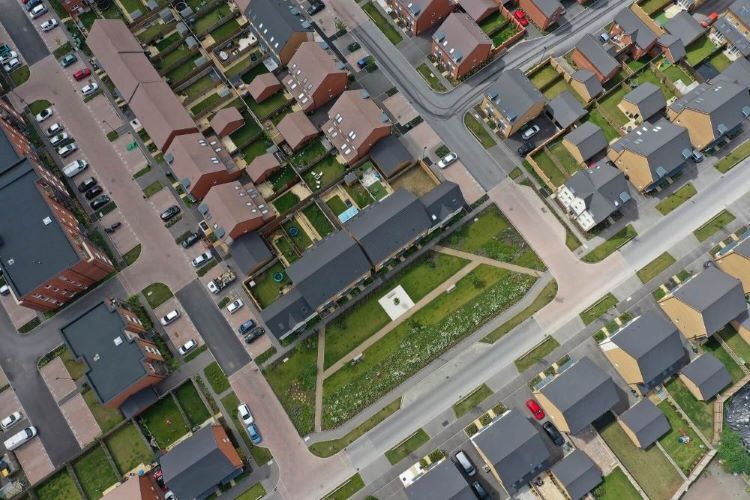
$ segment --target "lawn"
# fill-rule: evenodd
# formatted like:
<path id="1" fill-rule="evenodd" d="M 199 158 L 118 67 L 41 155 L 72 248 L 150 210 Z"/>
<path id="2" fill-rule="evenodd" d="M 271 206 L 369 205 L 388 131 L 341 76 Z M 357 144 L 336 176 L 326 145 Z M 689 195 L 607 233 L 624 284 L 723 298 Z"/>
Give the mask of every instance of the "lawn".
<path id="1" fill-rule="evenodd" d="M 144 188 L 143 189 L 143 193 L 146 198 L 149 198 L 157 193 L 163 189 L 163 185 L 160 180 L 156 180 Z"/>
<path id="2" fill-rule="evenodd" d="M 200 37 L 205 34 L 219 22 L 223 18 L 227 16 L 232 12 L 228 4 L 219 3 L 216 8 L 207 12 L 196 19 L 192 27 L 194 33 Z"/>
<path id="3" fill-rule="evenodd" d="M 594 322 L 608 311 L 617 305 L 618 299 L 610 293 L 609 293 L 579 314 L 585 325 L 588 325 Z"/>
<path id="4" fill-rule="evenodd" d="M 182 44 L 178 46 L 178 47 L 167 53 L 160 59 L 157 59 L 156 65 L 158 69 L 164 69 L 169 68 L 189 55 L 191 51 L 186 44 Z"/>
<path id="5" fill-rule="evenodd" d="M 713 402 L 705 402 L 697 400 L 689 391 L 682 381 L 676 377 L 666 383 L 666 388 L 676 402 L 694 424 L 709 441 L 713 436 Z"/>
<path id="6" fill-rule="evenodd" d="M 262 101 L 261 103 L 257 103 L 251 96 L 248 96 L 244 99 L 252 111 L 259 120 L 263 120 L 275 112 L 282 107 L 290 103 L 286 98 L 283 91 L 280 91 L 275 94 Z"/>
<path id="7" fill-rule="evenodd" d="M 719 51 L 709 58 L 707 62 L 711 64 L 717 71 L 722 72 L 732 63 L 727 56 L 721 51 Z"/>
<path id="8" fill-rule="evenodd" d="M 436 76 L 437 70 L 433 67 L 424 63 L 416 67 L 417 71 L 434 91 L 441 92 L 445 91 L 446 89 L 441 80 Z"/>
<path id="9" fill-rule="evenodd" d="M 660 79 L 660 77 L 649 68 L 649 70 L 644 71 L 639 74 L 631 81 L 640 85 L 647 82 L 652 83 L 661 89 L 665 96 L 667 100 L 674 96 L 673 91 L 664 83 Z"/>
<path id="10" fill-rule="evenodd" d="M 278 262 L 261 274 L 254 277 L 255 286 L 250 289 L 254 297 L 262 309 L 266 308 L 279 296 L 279 292 L 282 287 L 290 283 L 289 279 L 282 264 Z M 283 276 L 283 280 L 278 284 L 272 277 L 278 272 L 282 272 Z"/>
<path id="11" fill-rule="evenodd" d="M 72 379 L 76 380 L 80 378 L 85 374 L 88 369 L 85 363 L 74 358 L 72 352 L 66 347 L 61 354 L 61 358 Z"/>
<path id="12" fill-rule="evenodd" d="M 180 65 L 170 71 L 166 76 L 171 86 L 185 79 L 196 68 L 195 63 L 199 56 L 193 56 Z"/>
<path id="13" fill-rule="evenodd" d="M 320 140 L 315 140 L 306 145 L 300 150 L 292 156 L 290 161 L 294 166 L 303 167 L 313 164 L 323 157 L 326 153 L 326 149 Z"/>
<path id="14" fill-rule="evenodd" d="M 617 467 L 604 477 L 603 481 L 598 487 L 594 489 L 592 493 L 595 498 L 603 500 L 640 500 L 641 496 L 632 484 L 620 467 Z"/>
<path id="15" fill-rule="evenodd" d="M 99 445 L 94 448 L 73 464 L 73 468 L 82 488 L 89 499 L 97 499 L 103 497 L 103 491 L 110 487 L 118 481 L 118 476 L 112 468 L 103 448 Z"/>
<path id="16" fill-rule="evenodd" d="M 28 80 L 30 76 L 30 68 L 26 65 L 24 65 L 13 71 L 10 75 L 10 77 L 16 87 L 20 86 Z"/>
<path id="17" fill-rule="evenodd" d="M 504 17 L 498 11 L 493 13 L 479 23 L 478 24 L 482 31 L 489 36 L 490 35 L 498 31 L 508 20 Z"/>
<path id="18" fill-rule="evenodd" d="M 208 382 L 215 393 L 218 395 L 229 389 L 230 387 L 229 381 L 221 368 L 215 360 L 205 368 L 204 371 L 205 378 Z"/>
<path id="19" fill-rule="evenodd" d="M 211 416 L 200 396 L 192 381 L 189 380 L 174 391 L 175 397 L 182 408 L 191 426 L 194 427 L 199 425 L 206 421 Z"/>
<path id="20" fill-rule="evenodd" d="M 364 482 L 360 474 L 356 473 L 345 482 L 338 486 L 335 490 L 324 497 L 320 500 L 346 500 L 353 496 L 365 486 Z"/>
<path id="21" fill-rule="evenodd" d="M 560 74 L 555 70 L 551 64 L 546 64 L 539 70 L 533 74 L 530 78 L 530 80 L 534 85 L 537 89 L 541 89 L 555 81 L 559 78 L 561 78 Z"/>
<path id="22" fill-rule="evenodd" d="M 531 157 L 555 187 L 558 187 L 564 183 L 567 179 L 567 175 L 560 170 L 545 150 L 541 150 Z"/>
<path id="23" fill-rule="evenodd" d="M 638 277 L 642 283 L 646 284 L 677 261 L 672 255 L 667 252 L 664 252 L 637 272 Z"/>
<path id="24" fill-rule="evenodd" d="M 598 126 L 603 130 L 605 137 L 608 142 L 612 142 L 614 140 L 619 138 L 620 136 L 619 132 L 614 128 L 598 109 L 592 109 L 588 115 L 588 121 L 589 121 Z"/>
<path id="25" fill-rule="evenodd" d="M 330 155 L 318 162 L 311 168 L 302 174 L 303 179 L 308 186 L 313 192 L 329 185 L 342 178 L 345 172 L 345 166 L 338 162 L 335 156 Z"/>
<path id="26" fill-rule="evenodd" d="M 429 435 L 421 428 L 396 446 L 385 452 L 386 457 L 392 465 L 395 465 L 408 456 L 413 453 L 423 445 L 427 443 L 430 439 Z"/>
<path id="27" fill-rule="evenodd" d="M 132 14 L 138 9 L 142 14 L 146 12 L 146 10 L 143 4 L 140 0 L 120 0 L 121 5 L 125 8 L 127 12 Z"/>
<path id="28" fill-rule="evenodd" d="M 616 233 L 582 258 L 584 262 L 592 263 L 601 261 L 616 251 L 623 246 L 637 235 L 636 231 L 630 223 L 625 227 Z"/>
<path id="29" fill-rule="evenodd" d="M 190 112 L 195 116 L 203 115 L 204 113 L 217 107 L 225 98 L 221 96 L 217 93 L 214 93 L 202 100 L 198 103 L 190 108 Z"/>
<path id="30" fill-rule="evenodd" d="M 474 116 L 474 111 L 469 111 L 464 116 L 464 124 L 486 150 L 496 145 L 496 141 L 484 126 L 482 121 Z"/>
<path id="31" fill-rule="evenodd" d="M 375 200 L 379 201 L 386 197 L 388 193 L 384 186 L 380 181 L 376 181 L 367 187 L 369 193 Z"/>
<path id="32" fill-rule="evenodd" d="M 669 401 L 663 401 L 658 405 L 669 421 L 671 427 L 670 431 L 659 439 L 659 443 L 678 465 L 685 475 L 689 475 L 691 471 L 700 459 L 707 451 L 706 447 L 695 432 L 676 410 Z M 688 436 L 690 441 L 684 444 L 679 441 L 680 436 Z"/>
<path id="33" fill-rule="evenodd" d="M 561 164 L 564 170 L 568 175 L 572 175 L 579 170 L 579 165 L 573 157 L 563 145 L 561 141 L 560 141 L 548 146 L 549 153 L 556 159 L 559 164 Z"/>
<path id="34" fill-rule="evenodd" d="M 331 209 L 333 213 L 337 216 L 347 210 L 347 207 L 339 195 L 335 195 L 326 201 L 326 205 Z"/>
<path id="35" fill-rule="evenodd" d="M 216 44 L 220 44 L 230 38 L 239 30 L 240 26 L 236 19 L 232 19 L 210 33 L 210 35 L 213 39 Z"/>
<path id="36" fill-rule="evenodd" d="M 629 89 L 623 86 L 622 85 L 619 89 L 609 95 L 597 104 L 603 109 L 605 117 L 609 118 L 611 124 L 615 125 L 618 128 L 624 126 L 629 120 L 621 110 L 617 106 L 622 100 L 624 96 L 628 93 Z"/>
<path id="37" fill-rule="evenodd" d="M 445 245 L 454 249 L 537 270 L 545 270 L 546 268 L 544 264 L 533 251 L 501 212 L 497 206 L 493 204 L 472 220 L 461 227 L 445 240 Z"/>
<path id="38" fill-rule="evenodd" d="M 180 412 L 175 401 L 172 397 L 167 396 L 146 410 L 141 416 L 142 425 L 154 438 L 158 446 L 163 450 L 187 433 L 189 429 Z"/>
<path id="39" fill-rule="evenodd" d="M 187 101 L 192 101 L 206 93 L 216 85 L 216 81 L 214 78 L 213 71 L 193 83 L 181 92 L 187 96 Z"/>
<path id="40" fill-rule="evenodd" d="M 483 401 L 493 394 L 492 390 L 485 384 L 482 384 L 466 396 L 453 405 L 453 410 L 457 418 L 459 418 L 477 406 Z"/>
<path id="41" fill-rule="evenodd" d="M 530 351 L 522 356 L 516 359 L 514 363 L 519 372 L 522 373 L 533 366 L 540 361 L 546 356 L 555 350 L 555 349 L 561 345 L 551 336 L 547 336 L 546 338 Z"/>
<path id="42" fill-rule="evenodd" d="M 375 201 L 370 193 L 361 183 L 358 182 L 350 186 L 344 186 L 344 187 L 349 195 L 354 201 L 357 206 L 361 209 L 365 208 Z"/>
<path id="43" fill-rule="evenodd" d="M 119 410 L 107 408 L 102 405 L 98 402 L 96 394 L 93 390 L 90 389 L 83 393 L 83 397 L 93 414 L 103 433 L 106 433 L 115 427 L 125 419 Z"/>
<path id="44" fill-rule="evenodd" d="M 141 292 L 146 299 L 152 309 L 156 308 L 174 295 L 168 286 L 162 283 L 152 283 L 152 284 L 143 289 Z"/>
<path id="45" fill-rule="evenodd" d="M 229 413 L 237 431 L 248 448 L 256 463 L 260 466 L 273 459 L 269 449 L 253 445 L 248 435 L 245 427 L 239 418 L 237 409 L 240 404 L 239 399 L 233 391 L 222 398 L 221 402 L 227 412 Z"/>
<path id="46" fill-rule="evenodd" d="M 519 30 L 515 23 L 508 22 L 501 30 L 492 36 L 493 47 L 498 47 L 517 34 Z M 575 92 L 573 95 L 576 96 Z"/>
<path id="47" fill-rule="evenodd" d="M 247 71 L 248 72 L 243 73 L 241 78 L 244 83 L 249 84 L 258 76 L 262 74 L 268 73 L 268 69 L 266 68 L 264 64 L 260 63 L 255 66 Z"/>
<path id="48" fill-rule="evenodd" d="M 570 86 L 563 78 L 560 78 L 552 84 L 547 86 L 543 92 L 543 94 L 548 100 L 552 100 L 559 95 L 566 91 L 570 91 L 572 95 L 580 100 L 579 96 Z"/>
<path id="49" fill-rule="evenodd" d="M 687 54 L 686 57 L 686 61 L 692 68 L 707 58 L 710 54 L 714 52 L 717 48 L 709 38 L 706 33 L 697 40 L 693 42 L 685 48 Z"/>
<path id="50" fill-rule="evenodd" d="M 512 318 L 482 339 L 482 342 L 489 343 L 494 343 L 510 331 L 532 316 L 553 300 L 557 294 L 558 287 L 556 281 L 552 280 L 547 284 L 532 302 L 532 303 Z"/>
<path id="51" fill-rule="evenodd" d="M 731 325 L 727 325 L 717 333 L 742 360 L 747 364 L 750 360 L 750 346 L 737 332 Z"/>
<path id="52" fill-rule="evenodd" d="M 726 156 L 717 162 L 714 167 L 722 173 L 725 173 L 735 166 L 750 155 L 750 140 L 739 145 Z"/>
<path id="53" fill-rule="evenodd" d="M 314 244 L 304 228 L 293 219 L 290 219 L 283 223 L 282 225 L 288 236 L 290 238 L 294 245 L 300 253 Z M 292 236 L 293 229 L 296 229 L 296 235 Z"/>
<path id="54" fill-rule="evenodd" d="M 301 211 L 322 238 L 333 232 L 333 226 L 326 216 L 315 202 Z"/>
<path id="55" fill-rule="evenodd" d="M 257 139 L 262 132 L 262 129 L 252 117 L 246 115 L 244 126 L 232 133 L 230 137 L 233 143 L 240 149 L 241 149 Z M 265 152 L 265 147 L 262 151 Z"/>
<path id="56" fill-rule="evenodd" d="M 679 66 L 674 64 L 663 70 L 663 73 L 674 83 L 680 80 L 686 85 L 689 85 L 695 80 Z"/>
<path id="57" fill-rule="evenodd" d="M 681 205 L 694 196 L 697 192 L 692 183 L 687 183 L 656 205 L 657 210 L 664 215 L 666 215 Z"/>
<path id="58" fill-rule="evenodd" d="M 646 13 L 646 14 L 650 16 L 658 11 L 663 8 L 670 3 L 670 0 L 647 0 L 638 4 Z"/>
<path id="59" fill-rule="evenodd" d="M 35 488 L 36 497 L 40 500 L 58 500 L 62 499 L 69 500 L 74 500 L 82 498 L 74 480 L 67 469 L 62 469 L 41 485 Z"/>
<path id="60" fill-rule="evenodd" d="M 261 155 L 266 153 L 268 146 L 265 140 L 262 136 L 261 138 L 249 144 L 241 149 L 240 154 L 243 158 L 248 165 L 257 157 Z"/>
<path id="61" fill-rule="evenodd" d="M 300 197 L 291 191 L 286 192 L 274 200 L 272 203 L 281 216 L 289 211 L 300 202 Z"/>
<path id="62" fill-rule="evenodd" d="M 299 254 L 295 249 L 293 244 L 285 234 L 283 234 L 274 240 L 274 243 L 278 250 L 281 254 L 286 260 L 289 265 L 299 259 Z"/>
<path id="63" fill-rule="evenodd" d="M 715 338 L 710 338 L 703 346 L 704 351 L 712 353 L 715 357 L 725 365 L 732 379 L 732 383 L 739 381 L 744 375 L 744 373 L 740 367 Z"/>
<path id="64" fill-rule="evenodd" d="M 242 492 L 239 496 L 237 496 L 236 500 L 259 500 L 267 494 L 265 489 L 261 483 L 256 483 L 246 490 Z"/>
<path id="65" fill-rule="evenodd" d="M 393 26 L 374 4 L 372 1 L 362 4 L 362 9 L 364 10 L 374 23 L 383 33 L 390 42 L 395 45 L 398 45 L 403 39 L 398 29 Z"/>
<path id="66" fill-rule="evenodd" d="M 140 433 L 139 429 L 133 424 L 128 424 L 119 429 L 107 438 L 105 442 L 116 465 L 122 475 L 132 470 L 140 464 L 148 464 L 152 462 L 154 458 L 153 453 L 144 440 Z"/>
<path id="67" fill-rule="evenodd" d="M 693 233 L 700 243 L 701 242 L 705 241 L 723 228 L 728 224 L 735 220 L 735 217 L 732 213 L 725 209 L 720 212 L 706 223 L 694 231 Z"/>
<path id="68" fill-rule="evenodd" d="M 43 110 L 51 106 L 51 102 L 47 100 L 42 99 L 38 100 L 32 102 L 32 103 L 28 104 L 29 111 L 33 114 L 37 114 Z"/>

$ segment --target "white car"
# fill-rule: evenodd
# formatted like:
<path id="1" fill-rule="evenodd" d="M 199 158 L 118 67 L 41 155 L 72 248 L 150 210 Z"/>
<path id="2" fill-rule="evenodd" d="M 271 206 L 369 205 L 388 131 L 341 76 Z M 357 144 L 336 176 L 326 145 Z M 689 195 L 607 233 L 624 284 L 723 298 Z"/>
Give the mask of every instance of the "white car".
<path id="1" fill-rule="evenodd" d="M 244 306 L 244 302 L 240 299 L 236 299 L 230 303 L 229 304 L 226 308 L 226 309 L 230 314 L 234 314 L 237 311 Z"/>
<path id="2" fill-rule="evenodd" d="M 216 285 L 214 281 L 210 281 L 207 285 L 208 290 L 212 293 L 215 294 L 219 294 L 220 292 L 220 288 Z"/>
<path id="3" fill-rule="evenodd" d="M 63 172 L 66 177 L 71 178 L 79 174 L 85 170 L 89 165 L 87 161 L 79 159 L 70 163 L 64 167 Z"/>
<path id="4" fill-rule="evenodd" d="M 10 72 L 20 67 L 22 65 L 21 64 L 18 58 L 12 58 L 3 64 L 3 70 L 6 72 Z"/>
<path id="5" fill-rule="evenodd" d="M 438 165 L 439 168 L 443 169 L 447 167 L 456 161 L 458 158 L 457 154 L 453 152 L 451 152 L 439 160 Z"/>
<path id="6" fill-rule="evenodd" d="M 70 143 L 57 149 L 57 153 L 63 158 L 67 157 L 78 149 L 77 144 L 74 142 Z"/>
<path id="7" fill-rule="evenodd" d="M 4 431 L 8 429 L 17 423 L 23 418 L 20 412 L 17 411 L 12 413 L 0 421 L 0 427 Z"/>
<path id="8" fill-rule="evenodd" d="M 183 356 L 196 347 L 196 344 L 194 340 L 189 340 L 181 346 L 178 349 L 179 354 Z"/>
<path id="9" fill-rule="evenodd" d="M 43 32 L 48 32 L 50 31 L 59 25 L 58 21 L 56 19 L 52 18 L 42 23 L 40 26 Z"/>
<path id="10" fill-rule="evenodd" d="M 82 88 L 81 91 L 83 96 L 89 96 L 95 93 L 99 88 L 97 83 L 95 82 L 91 82 Z"/>
<path id="11" fill-rule="evenodd" d="M 0 286 L 0 295 L 5 296 L 10 294 L 10 289 L 8 285 L 7 284 L 3 284 L 5 285 Z"/>
<path id="12" fill-rule="evenodd" d="M 181 314 L 180 311 L 176 310 L 172 310 L 162 317 L 160 321 L 163 326 L 169 325 L 169 324 L 173 322 L 179 318 Z"/>
<path id="13" fill-rule="evenodd" d="M 17 52 L 10 50 L 12 51 L 10 51 L 4 55 L 0 56 L 0 63 L 4 63 L 10 60 L 18 57 L 18 56 Z"/>
<path id="14" fill-rule="evenodd" d="M 50 143 L 54 146 L 55 146 L 69 139 L 70 135 L 66 132 L 62 132 L 50 138 Z"/>
<path id="15" fill-rule="evenodd" d="M 63 131 L 64 130 L 64 126 L 59 123 L 56 122 L 49 127 L 47 129 L 47 136 L 50 137 Z"/>
<path id="16" fill-rule="evenodd" d="M 534 124 L 534 125 L 529 126 L 527 129 L 522 132 L 521 137 L 523 140 L 527 140 L 539 133 L 541 129 L 539 125 Z"/>
<path id="17" fill-rule="evenodd" d="M 242 402 L 237 408 L 238 415 L 241 420 L 244 424 L 246 426 L 250 424 L 254 423 L 254 418 L 250 410 L 248 405 Z"/>
<path id="18" fill-rule="evenodd" d="M 54 111 L 52 107 L 48 107 L 37 114 L 35 116 L 36 121 L 39 123 L 43 122 L 54 114 Z"/>
<path id="19" fill-rule="evenodd" d="M 47 13 L 47 9 L 43 4 L 39 4 L 32 8 L 31 12 L 30 10 L 30 15 L 32 19 L 36 19 L 40 17 L 44 14 Z"/>
<path id="20" fill-rule="evenodd" d="M 191 263 L 194 268 L 200 267 L 212 259 L 214 257 L 210 251 L 205 251 L 207 252 L 202 253 L 193 259 Z"/>

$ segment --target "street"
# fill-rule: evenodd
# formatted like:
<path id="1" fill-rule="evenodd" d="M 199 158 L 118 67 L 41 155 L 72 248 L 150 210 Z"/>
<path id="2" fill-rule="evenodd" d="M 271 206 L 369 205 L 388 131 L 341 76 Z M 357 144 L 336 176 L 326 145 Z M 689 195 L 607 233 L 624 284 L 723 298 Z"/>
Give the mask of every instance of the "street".
<path id="1" fill-rule="evenodd" d="M 9 33 L 17 47 L 21 49 L 23 57 L 28 65 L 30 66 L 49 55 L 49 51 L 43 41 L 32 22 L 20 3 L 16 0 L 0 0 L 0 22 Z"/>

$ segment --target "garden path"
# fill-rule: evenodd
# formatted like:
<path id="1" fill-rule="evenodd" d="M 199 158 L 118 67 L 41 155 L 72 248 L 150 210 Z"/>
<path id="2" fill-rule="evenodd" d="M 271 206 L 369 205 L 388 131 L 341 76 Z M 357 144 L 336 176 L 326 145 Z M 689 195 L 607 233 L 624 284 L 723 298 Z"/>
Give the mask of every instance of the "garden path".
<path id="1" fill-rule="evenodd" d="M 513 272 L 529 275 L 536 277 L 541 277 L 544 273 L 544 272 L 504 262 L 487 257 L 478 255 L 463 251 L 437 245 L 433 248 L 436 251 L 475 262 L 509 270 Z"/>

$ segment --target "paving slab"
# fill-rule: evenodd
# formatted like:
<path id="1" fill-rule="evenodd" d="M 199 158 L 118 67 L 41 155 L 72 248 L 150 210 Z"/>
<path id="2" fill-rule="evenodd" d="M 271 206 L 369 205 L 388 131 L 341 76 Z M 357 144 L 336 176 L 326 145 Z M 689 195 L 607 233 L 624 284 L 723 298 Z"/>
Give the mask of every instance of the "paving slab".
<path id="1" fill-rule="evenodd" d="M 58 356 L 41 368 L 40 371 L 42 377 L 54 399 L 58 403 L 78 389 L 74 380 L 71 379 L 70 374 L 64 364 L 62 358 Z"/>
<path id="2" fill-rule="evenodd" d="M 42 442 L 39 438 L 35 438 L 14 452 L 31 486 L 33 486 L 48 475 L 53 472 L 55 468 L 52 463 Z"/>
<path id="3" fill-rule="evenodd" d="M 198 346 L 204 345 L 204 340 L 185 310 L 176 297 L 172 297 L 156 308 L 154 313 L 158 321 L 168 312 L 176 309 L 181 312 L 180 318 L 166 326 L 163 326 L 172 343 L 177 348 L 189 340 L 194 340 Z"/>
<path id="4" fill-rule="evenodd" d="M 0 302 L 8 315 L 14 327 L 17 329 L 24 325 L 36 317 L 37 313 L 31 309 L 23 306 L 18 302 L 16 301 L 15 297 L 11 292 L 11 294 L 0 296 Z"/>
<path id="5" fill-rule="evenodd" d="M 102 432 L 96 420 L 81 394 L 77 395 L 69 399 L 59 407 L 68 424 L 82 449 L 94 440 Z"/>
<path id="6" fill-rule="evenodd" d="M 466 202 L 471 205 L 486 194 L 484 190 L 460 160 L 442 170 L 445 179 L 458 184 Z"/>
<path id="7" fill-rule="evenodd" d="M 2 418 L 16 411 L 21 411 L 23 414 L 23 409 L 12 387 L 0 392 L 0 414 Z"/>

